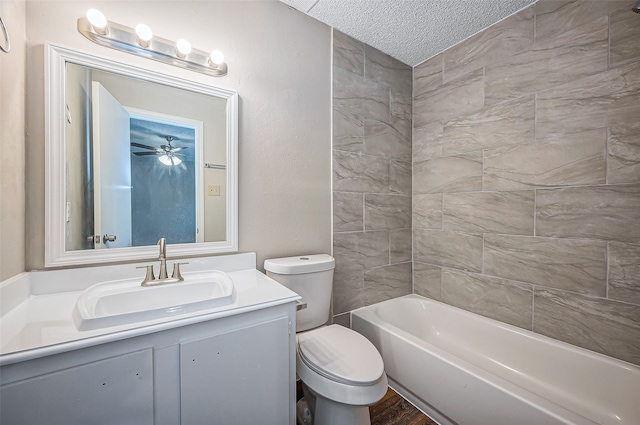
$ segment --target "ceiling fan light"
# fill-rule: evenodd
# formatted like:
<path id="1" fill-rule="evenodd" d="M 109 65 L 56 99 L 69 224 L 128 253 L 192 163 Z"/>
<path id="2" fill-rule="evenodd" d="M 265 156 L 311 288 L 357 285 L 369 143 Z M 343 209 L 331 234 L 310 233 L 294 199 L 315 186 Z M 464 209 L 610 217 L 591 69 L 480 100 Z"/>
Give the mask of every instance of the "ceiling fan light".
<path id="1" fill-rule="evenodd" d="M 181 159 L 173 155 L 165 155 L 158 156 L 158 160 L 163 164 L 167 166 L 178 165 L 182 163 Z"/>
<path id="2" fill-rule="evenodd" d="M 167 166 L 171 166 L 173 165 L 170 158 L 169 159 L 168 155 L 162 155 L 158 157 L 158 160 L 163 164 Z"/>

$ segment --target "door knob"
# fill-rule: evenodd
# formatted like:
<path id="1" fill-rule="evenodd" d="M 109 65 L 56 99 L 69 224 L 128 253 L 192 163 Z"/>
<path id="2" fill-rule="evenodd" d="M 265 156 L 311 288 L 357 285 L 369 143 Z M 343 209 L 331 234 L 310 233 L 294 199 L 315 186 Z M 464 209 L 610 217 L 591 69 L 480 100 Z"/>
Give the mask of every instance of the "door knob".
<path id="1" fill-rule="evenodd" d="M 116 235 L 112 235 L 104 234 L 102 240 L 103 238 L 103 243 L 109 242 L 113 242 L 116 241 Z"/>

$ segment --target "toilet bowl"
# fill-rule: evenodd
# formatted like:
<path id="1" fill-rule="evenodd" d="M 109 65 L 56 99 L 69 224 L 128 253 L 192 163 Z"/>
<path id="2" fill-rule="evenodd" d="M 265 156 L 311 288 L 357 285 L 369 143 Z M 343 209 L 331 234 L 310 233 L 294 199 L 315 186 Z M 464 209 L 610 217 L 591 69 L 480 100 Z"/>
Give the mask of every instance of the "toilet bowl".
<path id="1" fill-rule="evenodd" d="M 368 406 L 380 400 L 386 392 L 388 384 L 381 356 L 373 344 L 357 332 L 339 325 L 324 326 L 329 319 L 333 272 L 335 261 L 330 255 L 314 255 L 266 260 L 264 264 L 268 276 L 298 293 L 307 307 L 296 314 L 296 371 L 303 384 L 304 400 L 309 407 L 314 425 L 370 425 Z M 303 421 L 299 417 L 299 423 L 309 423 L 307 418 Z"/>
<path id="2" fill-rule="evenodd" d="M 337 325 L 332 325 L 302 333 L 297 336 L 296 371 L 309 393 L 305 394 L 313 415 L 314 425 L 343 424 L 369 425 L 370 421 L 368 407 L 382 398 L 387 390 L 388 384 L 381 356 L 373 345 L 361 335 L 347 328 Z"/>

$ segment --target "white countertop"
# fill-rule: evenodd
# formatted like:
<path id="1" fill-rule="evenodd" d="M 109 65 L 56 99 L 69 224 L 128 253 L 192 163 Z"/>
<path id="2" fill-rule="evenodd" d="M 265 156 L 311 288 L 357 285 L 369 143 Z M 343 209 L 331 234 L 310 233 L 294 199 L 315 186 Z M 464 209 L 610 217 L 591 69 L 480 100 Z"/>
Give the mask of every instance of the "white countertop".
<path id="1" fill-rule="evenodd" d="M 141 271 L 134 268 L 140 264 L 132 264 L 25 273 L 2 283 L 0 287 L 0 365 L 13 363 L 121 339 L 256 310 L 295 301 L 300 298 L 296 293 L 274 281 L 255 269 L 255 253 L 193 259 L 188 259 L 192 270 L 218 269 L 227 272 L 233 281 L 236 289 L 235 301 L 231 304 L 212 309 L 119 326 L 83 331 L 78 330 L 72 318 L 73 308 L 82 291 L 95 283 L 140 275 Z"/>

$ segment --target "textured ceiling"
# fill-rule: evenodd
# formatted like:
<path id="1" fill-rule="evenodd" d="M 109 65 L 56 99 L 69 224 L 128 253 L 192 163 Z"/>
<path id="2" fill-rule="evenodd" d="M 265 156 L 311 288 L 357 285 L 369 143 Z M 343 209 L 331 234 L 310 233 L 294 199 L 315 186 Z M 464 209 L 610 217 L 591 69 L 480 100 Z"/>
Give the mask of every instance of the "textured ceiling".
<path id="1" fill-rule="evenodd" d="M 500 20 L 535 2 L 537 0 L 280 0 L 293 7 L 355 38 L 384 52 L 409 65 L 414 66 Z"/>

